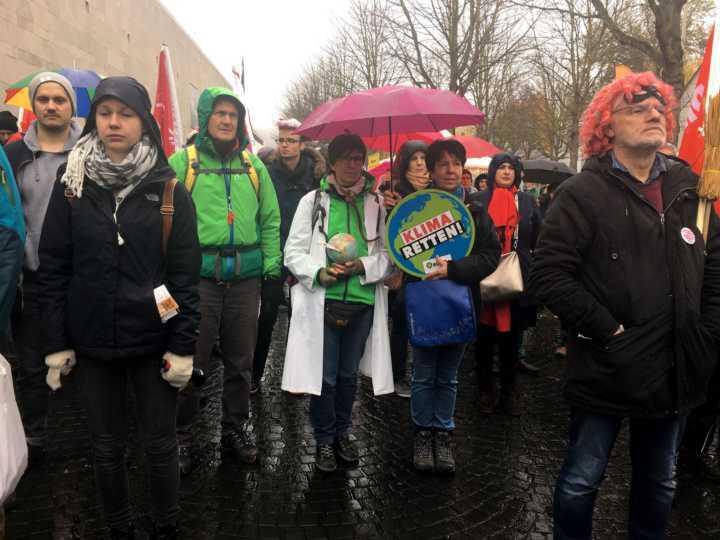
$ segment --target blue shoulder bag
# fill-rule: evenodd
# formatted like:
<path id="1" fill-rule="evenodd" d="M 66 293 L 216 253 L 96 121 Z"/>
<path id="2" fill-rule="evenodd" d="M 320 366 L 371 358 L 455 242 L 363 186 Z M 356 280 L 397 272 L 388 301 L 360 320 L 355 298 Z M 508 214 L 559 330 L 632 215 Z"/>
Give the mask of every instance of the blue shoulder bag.
<path id="1" fill-rule="evenodd" d="M 474 340 L 476 335 L 476 318 L 470 287 L 446 279 L 440 280 L 428 280 L 406 283 L 405 288 L 406 313 L 410 344 L 416 347 L 432 347 L 468 343 Z"/>

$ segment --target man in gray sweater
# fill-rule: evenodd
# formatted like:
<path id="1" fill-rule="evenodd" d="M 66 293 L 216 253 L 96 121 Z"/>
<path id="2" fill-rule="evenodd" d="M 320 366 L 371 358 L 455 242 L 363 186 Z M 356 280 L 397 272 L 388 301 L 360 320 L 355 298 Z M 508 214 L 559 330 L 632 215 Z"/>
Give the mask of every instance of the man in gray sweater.
<path id="1" fill-rule="evenodd" d="M 45 381 L 46 368 L 44 362 L 43 332 L 40 323 L 39 299 L 37 290 L 38 248 L 45 215 L 58 167 L 66 162 L 69 152 L 77 141 L 82 130 L 80 123 L 72 117 L 76 114 L 76 94 L 67 78 L 57 73 L 43 72 L 34 77 L 29 86 L 29 90 L 33 111 L 37 118 L 30 126 L 23 140 L 14 142 L 4 148 L 10 161 L 21 195 L 27 231 L 22 282 L 22 310 L 13 322 L 13 331 L 18 352 L 17 365 L 18 396 L 32 462 L 44 455 L 48 402 L 48 388 Z"/>

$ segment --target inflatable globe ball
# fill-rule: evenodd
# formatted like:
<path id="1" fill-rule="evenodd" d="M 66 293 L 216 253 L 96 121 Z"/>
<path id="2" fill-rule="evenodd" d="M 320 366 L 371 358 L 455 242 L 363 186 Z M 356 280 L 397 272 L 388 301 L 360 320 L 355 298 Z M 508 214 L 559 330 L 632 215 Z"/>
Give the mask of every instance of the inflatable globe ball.
<path id="1" fill-rule="evenodd" d="M 341 264 L 357 259 L 357 243 L 355 239 L 352 235 L 345 233 L 338 233 L 329 240 L 326 246 L 326 254 L 329 260 L 333 263 Z"/>

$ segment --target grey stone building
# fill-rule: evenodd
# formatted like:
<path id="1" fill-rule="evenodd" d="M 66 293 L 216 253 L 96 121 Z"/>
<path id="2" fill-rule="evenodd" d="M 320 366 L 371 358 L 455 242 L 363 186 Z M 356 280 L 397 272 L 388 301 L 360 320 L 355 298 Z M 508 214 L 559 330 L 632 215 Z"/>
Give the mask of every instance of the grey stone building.
<path id="1" fill-rule="evenodd" d="M 118 75 L 131 75 L 146 86 L 154 100 L 159 52 L 164 43 L 170 49 L 184 131 L 186 135 L 193 124 L 194 105 L 201 90 L 210 85 L 229 86 L 229 82 L 203 53 L 197 44 L 189 37 L 159 0 L 0 0 L 0 79 L 0 88 L 2 97 L 7 86 L 36 71 L 63 67 L 94 70 L 103 76 Z M 17 114 L 17 109 L 0 104 L 0 108 L 8 109 Z"/>

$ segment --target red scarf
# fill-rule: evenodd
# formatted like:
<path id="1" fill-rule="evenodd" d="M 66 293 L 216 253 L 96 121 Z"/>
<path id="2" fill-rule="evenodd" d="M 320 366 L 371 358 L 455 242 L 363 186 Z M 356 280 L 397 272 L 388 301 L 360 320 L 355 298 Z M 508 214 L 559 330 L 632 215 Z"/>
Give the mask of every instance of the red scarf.
<path id="1" fill-rule="evenodd" d="M 518 191 L 517 187 L 505 188 L 495 186 L 488 207 L 488 212 L 497 230 L 498 238 L 501 244 L 503 254 L 507 253 L 512 250 L 514 233 L 519 221 L 519 215 L 515 201 L 515 197 Z"/>
<path id="2" fill-rule="evenodd" d="M 488 207 L 488 213 L 494 223 L 503 254 L 510 252 L 513 248 L 514 235 L 520 219 L 515 199 L 518 189 L 514 186 L 507 188 L 495 186 Z M 509 332 L 511 328 L 511 309 L 509 301 L 490 304 L 484 304 L 480 314 L 480 323 L 495 327 L 498 332 Z"/>

